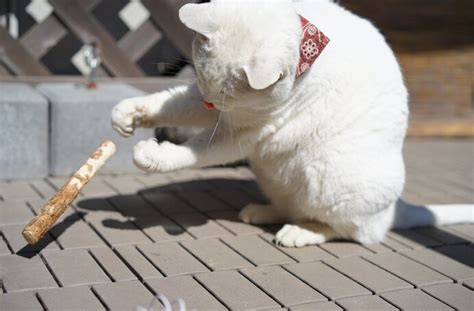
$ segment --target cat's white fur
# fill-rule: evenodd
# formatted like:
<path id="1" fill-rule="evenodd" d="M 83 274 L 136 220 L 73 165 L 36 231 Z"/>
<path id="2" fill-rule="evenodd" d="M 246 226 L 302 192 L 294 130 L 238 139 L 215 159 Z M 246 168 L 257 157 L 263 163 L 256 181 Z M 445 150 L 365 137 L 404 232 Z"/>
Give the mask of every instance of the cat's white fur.
<path id="1" fill-rule="evenodd" d="M 134 151 L 134 160 L 137 166 L 152 172 L 166 172 L 183 168 L 211 166 L 248 158 L 260 186 L 271 201 L 271 205 L 248 205 L 239 215 L 242 221 L 256 224 L 287 223 L 276 235 L 276 242 L 286 246 L 299 246 L 322 243 L 330 239 L 343 238 L 365 243 L 380 242 L 389 228 L 473 220 L 473 206 L 456 206 L 456 212 L 437 207 L 407 207 L 398 201 L 404 185 L 405 175 L 402 148 L 408 117 L 408 96 L 396 58 L 380 33 L 371 23 L 326 0 L 289 1 L 281 0 L 266 1 L 220 0 L 205 4 L 188 4 L 181 9 L 180 17 L 184 24 L 198 33 L 193 45 L 193 58 L 198 76 L 198 85 L 182 86 L 148 96 L 124 100 L 115 107 L 112 114 L 113 127 L 126 136 L 133 134 L 135 127 L 194 126 L 206 128 L 203 132 L 181 145 L 165 142 L 159 143 L 152 139 L 138 143 Z M 300 26 L 297 11 L 315 24 L 332 40 L 308 72 L 295 81 L 295 71 L 299 60 Z M 202 98 L 215 104 L 218 109 L 209 111 L 202 107 Z"/>

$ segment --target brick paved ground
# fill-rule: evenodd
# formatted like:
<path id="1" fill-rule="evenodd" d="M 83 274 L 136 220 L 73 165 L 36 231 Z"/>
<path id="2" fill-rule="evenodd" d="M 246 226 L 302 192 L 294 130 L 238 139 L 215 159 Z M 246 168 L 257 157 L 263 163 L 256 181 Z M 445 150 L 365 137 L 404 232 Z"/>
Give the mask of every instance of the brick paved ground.
<path id="1" fill-rule="evenodd" d="M 134 310 L 137 305 L 147 306 L 157 292 L 172 299 L 183 297 L 190 308 L 201 310 L 252 309 L 283 310 L 397 310 L 473 310 L 474 270 L 474 225 L 461 224 L 447 227 L 391 232 L 383 243 L 367 247 L 347 242 L 337 242 L 299 249 L 280 248 L 271 243 L 276 227 L 257 227 L 240 223 L 236 219 L 238 210 L 249 202 L 263 200 L 247 168 L 184 171 L 171 174 L 97 177 L 84 190 L 82 195 L 38 246 L 26 246 L 20 234 L 22 228 L 65 179 L 57 178 L 0 184 L 0 274 L 2 281 L 0 310 L 104 310 Z M 406 148 L 408 174 L 405 198 L 415 203 L 474 202 L 474 140 L 410 140 Z"/>

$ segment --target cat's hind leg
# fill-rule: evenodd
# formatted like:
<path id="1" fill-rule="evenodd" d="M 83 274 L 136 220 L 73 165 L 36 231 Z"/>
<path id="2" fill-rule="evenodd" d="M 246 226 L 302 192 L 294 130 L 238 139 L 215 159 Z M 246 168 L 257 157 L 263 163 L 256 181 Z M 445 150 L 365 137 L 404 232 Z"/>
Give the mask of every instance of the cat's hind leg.
<path id="1" fill-rule="evenodd" d="M 327 225 L 320 223 L 310 222 L 312 223 L 292 224 L 288 224 L 282 227 L 277 233 L 275 239 L 275 243 L 282 246 L 289 247 L 301 247 L 309 245 L 314 245 L 321 244 L 330 240 L 336 239 L 341 237 L 331 228 Z"/>
<path id="2" fill-rule="evenodd" d="M 242 222 L 257 225 L 280 224 L 285 221 L 285 220 L 281 212 L 280 212 L 274 207 L 270 205 L 258 204 L 251 203 L 249 204 L 241 210 L 238 216 Z"/>

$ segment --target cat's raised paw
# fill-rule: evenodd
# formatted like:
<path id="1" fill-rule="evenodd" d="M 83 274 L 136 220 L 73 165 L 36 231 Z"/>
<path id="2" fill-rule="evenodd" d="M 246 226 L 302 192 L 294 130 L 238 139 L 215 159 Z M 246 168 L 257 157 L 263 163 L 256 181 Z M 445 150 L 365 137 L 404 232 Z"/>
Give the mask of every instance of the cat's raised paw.
<path id="1" fill-rule="evenodd" d="M 272 206 L 268 205 L 264 205 L 251 203 L 245 207 L 241 210 L 238 216 L 241 221 L 245 223 L 254 224 L 256 225 L 275 224 L 281 223 L 282 220 L 280 215 L 278 213 Z"/>
<path id="2" fill-rule="evenodd" d="M 113 108 L 112 113 L 111 119 L 113 128 L 120 134 L 125 137 L 129 137 L 129 136 L 133 135 L 135 128 L 136 107 L 135 102 L 131 99 L 127 99 L 122 101 Z"/>
<path id="3" fill-rule="evenodd" d="M 309 245 L 315 245 L 323 243 L 327 241 L 327 236 L 323 233 L 311 230 L 299 225 L 293 225 L 287 224 L 280 229 L 276 235 L 275 239 L 275 243 L 282 246 L 289 247 L 301 247 Z"/>
<path id="4" fill-rule="evenodd" d="M 112 125 L 115 130 L 124 137 L 132 136 L 136 127 L 152 127 L 153 124 L 148 115 L 148 110 L 146 105 L 142 97 L 136 97 L 123 100 L 113 108 L 112 113 Z"/>

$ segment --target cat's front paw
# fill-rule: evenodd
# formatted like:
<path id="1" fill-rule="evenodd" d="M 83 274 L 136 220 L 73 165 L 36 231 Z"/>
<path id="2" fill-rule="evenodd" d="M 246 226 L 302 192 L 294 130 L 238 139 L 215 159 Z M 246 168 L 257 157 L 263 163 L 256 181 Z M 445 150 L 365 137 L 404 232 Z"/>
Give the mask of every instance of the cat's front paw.
<path id="1" fill-rule="evenodd" d="M 179 160 L 179 147 L 171 143 L 167 142 L 158 143 L 155 139 L 150 139 L 141 141 L 134 146 L 134 156 L 133 160 L 136 166 L 146 171 L 153 172 L 167 172 L 178 169 Z"/>
<path id="2" fill-rule="evenodd" d="M 134 100 L 135 99 L 125 99 L 115 106 L 112 111 L 111 119 L 113 128 L 120 134 L 123 136 L 128 137 L 132 135 L 135 129 L 136 106 Z"/>
<path id="3" fill-rule="evenodd" d="M 301 247 L 309 245 L 315 245 L 323 243 L 327 241 L 327 237 L 324 233 L 309 229 L 304 226 L 286 224 L 283 228 L 278 231 L 275 237 L 275 243 L 282 246 L 289 247 Z"/>
<path id="4" fill-rule="evenodd" d="M 132 136 L 136 127 L 150 127 L 153 125 L 150 119 L 148 108 L 146 104 L 146 100 L 141 97 L 136 97 L 123 100 L 113 108 L 111 117 L 112 123 L 113 128 L 123 136 L 127 137 Z"/>

